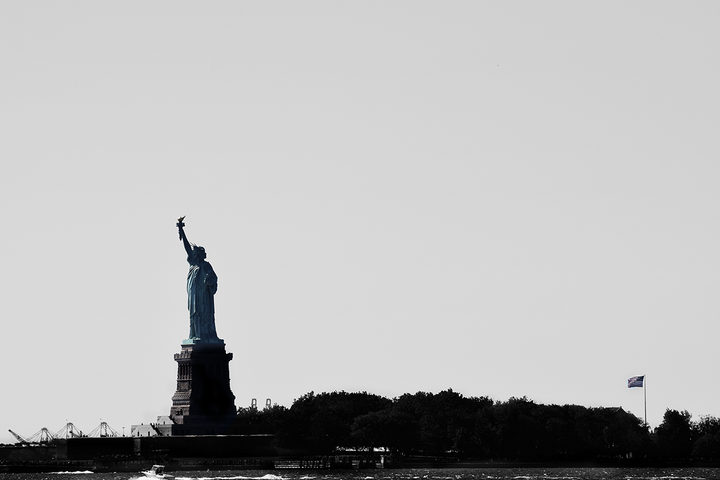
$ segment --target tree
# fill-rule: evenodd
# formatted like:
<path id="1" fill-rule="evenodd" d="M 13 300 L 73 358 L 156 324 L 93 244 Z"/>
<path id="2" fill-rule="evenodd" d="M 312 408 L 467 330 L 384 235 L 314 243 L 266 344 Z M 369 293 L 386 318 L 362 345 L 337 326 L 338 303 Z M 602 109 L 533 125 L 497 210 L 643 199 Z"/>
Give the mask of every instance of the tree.
<path id="1" fill-rule="evenodd" d="M 391 405 L 391 401 L 385 398 L 365 392 L 355 393 L 340 392 L 316 394 L 311 392 L 295 400 L 289 411 L 285 432 L 283 439 L 287 446 L 298 447 L 306 447 L 315 453 L 330 453 L 338 446 L 352 446 L 351 430 L 356 417 L 372 412 L 383 410 Z"/>
<path id="2" fill-rule="evenodd" d="M 535 460 L 539 457 L 540 437 L 542 427 L 535 414 L 537 406 L 534 402 L 525 397 L 519 398 L 512 397 L 506 402 L 500 402 L 495 405 L 495 419 L 497 427 L 498 454 L 503 458 L 515 460 Z"/>
<path id="3" fill-rule="evenodd" d="M 664 415 L 662 423 L 655 429 L 655 433 L 657 440 L 660 453 L 664 458 L 671 460 L 688 460 L 693 450 L 694 433 L 691 423 L 691 414 L 686 411 L 679 412 L 675 410 L 667 409 Z"/>
<path id="4" fill-rule="evenodd" d="M 351 436 L 353 443 L 357 446 L 389 447 L 395 452 L 409 453 L 416 447 L 417 431 L 418 426 L 416 421 L 408 414 L 392 407 L 381 411 L 372 412 L 356 417 L 352 425 Z"/>
<path id="5" fill-rule="evenodd" d="M 694 444 L 692 455 L 695 459 L 710 460 L 720 460 L 720 419 L 710 416 L 703 416 L 699 422 L 694 425 L 695 435 L 697 439 Z"/>

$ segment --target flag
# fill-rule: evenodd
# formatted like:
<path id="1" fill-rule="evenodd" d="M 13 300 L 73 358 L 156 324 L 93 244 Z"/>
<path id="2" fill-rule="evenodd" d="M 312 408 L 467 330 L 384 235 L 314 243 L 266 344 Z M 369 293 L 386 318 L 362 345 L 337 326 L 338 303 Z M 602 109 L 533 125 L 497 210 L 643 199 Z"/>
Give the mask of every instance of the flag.
<path id="1" fill-rule="evenodd" d="M 645 376 L 636 376 L 628 379 L 628 388 L 639 387 L 643 387 L 644 377 Z"/>

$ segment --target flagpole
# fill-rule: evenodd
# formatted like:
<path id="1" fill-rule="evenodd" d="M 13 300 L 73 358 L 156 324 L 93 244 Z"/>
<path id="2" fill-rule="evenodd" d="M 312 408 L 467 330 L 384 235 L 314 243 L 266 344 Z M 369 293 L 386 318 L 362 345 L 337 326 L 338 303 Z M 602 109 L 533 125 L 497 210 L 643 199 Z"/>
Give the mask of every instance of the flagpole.
<path id="1" fill-rule="evenodd" d="M 647 377 L 648 376 L 644 375 L 643 382 L 644 401 L 644 405 L 645 421 L 646 426 L 648 426 L 647 419 L 647 412 L 646 393 L 646 389 Z"/>

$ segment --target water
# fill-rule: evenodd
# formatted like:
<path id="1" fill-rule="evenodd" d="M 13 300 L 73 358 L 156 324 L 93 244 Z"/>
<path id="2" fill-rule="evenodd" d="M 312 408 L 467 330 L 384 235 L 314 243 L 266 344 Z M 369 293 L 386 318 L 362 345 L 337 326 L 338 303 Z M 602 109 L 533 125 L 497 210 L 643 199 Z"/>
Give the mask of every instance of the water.
<path id="1" fill-rule="evenodd" d="M 490 468 L 468 469 L 399 469 L 395 470 L 357 471 L 334 470 L 314 471 L 301 470 L 293 471 L 284 471 L 280 474 L 276 471 L 206 471 L 168 472 L 175 475 L 175 480 L 689 480 L 720 479 L 720 468 L 698 468 Z M 122 473 L 64 472 L 60 473 L 0 474 L 0 480 L 141 480 L 146 478 L 140 474 Z"/>

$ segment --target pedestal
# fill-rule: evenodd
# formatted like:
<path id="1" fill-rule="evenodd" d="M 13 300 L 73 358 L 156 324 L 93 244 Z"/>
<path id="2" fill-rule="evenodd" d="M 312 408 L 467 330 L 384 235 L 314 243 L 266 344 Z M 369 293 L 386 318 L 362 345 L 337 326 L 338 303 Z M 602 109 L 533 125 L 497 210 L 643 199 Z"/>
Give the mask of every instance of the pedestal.
<path id="1" fill-rule="evenodd" d="M 233 355 L 225 352 L 225 343 L 194 343 L 196 344 L 182 344 L 180 353 L 173 356 L 178 364 L 177 389 L 172 398 L 170 417 L 173 421 L 172 435 L 221 435 L 225 433 L 236 417 L 235 398 L 230 388 L 229 363 Z"/>

